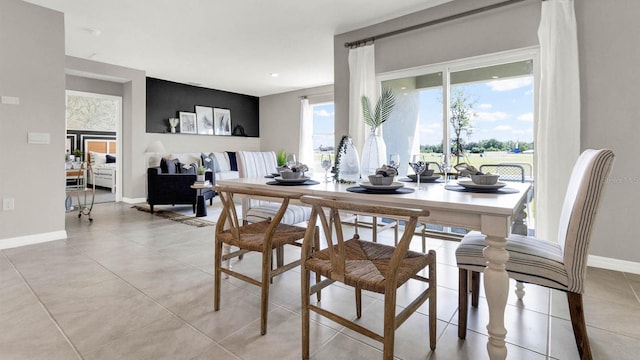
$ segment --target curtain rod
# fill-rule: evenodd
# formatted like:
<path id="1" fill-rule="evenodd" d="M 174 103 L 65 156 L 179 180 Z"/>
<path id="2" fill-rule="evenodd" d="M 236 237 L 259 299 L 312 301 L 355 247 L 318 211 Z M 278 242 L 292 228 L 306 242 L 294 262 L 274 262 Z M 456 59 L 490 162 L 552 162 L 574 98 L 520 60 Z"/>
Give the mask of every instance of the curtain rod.
<path id="1" fill-rule="evenodd" d="M 505 6 L 521 2 L 527 0 L 510 0 L 498 3 L 475 9 L 437 19 L 396 30 L 351 42 L 347 42 L 343 45 L 347 48 L 356 48 L 365 45 L 370 42 L 372 43 L 376 40 L 397 35 L 446 22 L 473 15 Z"/>

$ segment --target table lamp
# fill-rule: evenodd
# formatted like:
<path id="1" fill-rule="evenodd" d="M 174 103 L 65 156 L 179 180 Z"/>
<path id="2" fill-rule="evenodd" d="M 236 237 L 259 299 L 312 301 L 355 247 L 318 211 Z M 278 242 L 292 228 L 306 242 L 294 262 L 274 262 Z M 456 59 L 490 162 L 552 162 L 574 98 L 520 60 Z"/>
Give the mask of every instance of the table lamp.
<path id="1" fill-rule="evenodd" d="M 157 140 L 150 143 L 145 150 L 145 154 L 151 154 L 149 161 L 149 166 L 151 167 L 155 166 L 159 166 L 162 155 L 166 154 L 166 151 L 161 141 Z"/>

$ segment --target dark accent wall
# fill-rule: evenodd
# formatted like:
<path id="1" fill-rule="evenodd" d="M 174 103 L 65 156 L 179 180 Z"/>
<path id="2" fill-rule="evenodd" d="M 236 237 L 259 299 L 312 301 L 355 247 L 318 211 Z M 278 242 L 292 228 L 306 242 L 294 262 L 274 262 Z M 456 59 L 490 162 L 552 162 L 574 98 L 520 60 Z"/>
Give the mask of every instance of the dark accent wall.
<path id="1" fill-rule="evenodd" d="M 230 110 L 232 129 L 239 125 L 243 126 L 246 136 L 253 137 L 259 137 L 259 98 L 252 96 L 205 88 L 147 77 L 146 82 L 147 89 L 146 114 L 146 133 L 170 133 L 168 119 L 173 117 L 178 118 L 179 111 L 195 112 L 196 105 Z"/>

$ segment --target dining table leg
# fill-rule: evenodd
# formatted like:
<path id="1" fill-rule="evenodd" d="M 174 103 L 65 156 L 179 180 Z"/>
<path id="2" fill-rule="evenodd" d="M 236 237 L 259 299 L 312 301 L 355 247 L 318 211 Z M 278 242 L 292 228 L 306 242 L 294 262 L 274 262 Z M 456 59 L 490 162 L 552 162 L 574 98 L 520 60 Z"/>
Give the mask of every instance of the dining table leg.
<path id="1" fill-rule="evenodd" d="M 508 241 L 503 237 L 487 236 L 485 240 L 487 246 L 484 250 L 483 253 L 488 262 L 484 274 L 484 285 L 489 311 L 489 324 L 486 326 L 489 334 L 489 340 L 487 344 L 487 349 L 490 359 L 495 360 L 502 360 L 506 359 L 507 351 L 505 343 L 505 339 L 507 331 L 504 325 L 504 317 L 508 295 L 509 282 L 509 278 L 505 268 L 505 264 L 509 257 L 509 253 L 505 248 Z"/>

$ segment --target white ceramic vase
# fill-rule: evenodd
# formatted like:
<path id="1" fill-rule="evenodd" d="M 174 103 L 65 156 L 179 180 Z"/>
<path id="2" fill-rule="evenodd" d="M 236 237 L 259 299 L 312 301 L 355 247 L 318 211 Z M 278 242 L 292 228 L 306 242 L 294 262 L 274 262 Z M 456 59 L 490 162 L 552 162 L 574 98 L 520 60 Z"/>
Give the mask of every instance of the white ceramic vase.
<path id="1" fill-rule="evenodd" d="M 387 156 L 386 153 L 386 145 L 382 137 L 376 133 L 377 128 L 372 128 L 371 131 L 364 144 L 362 153 L 361 170 L 363 178 L 367 178 L 368 175 L 372 175 L 376 173 L 376 170 L 386 163 Z"/>

